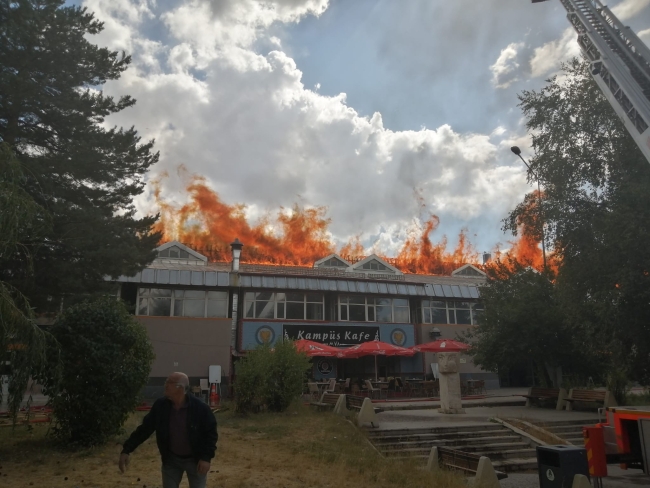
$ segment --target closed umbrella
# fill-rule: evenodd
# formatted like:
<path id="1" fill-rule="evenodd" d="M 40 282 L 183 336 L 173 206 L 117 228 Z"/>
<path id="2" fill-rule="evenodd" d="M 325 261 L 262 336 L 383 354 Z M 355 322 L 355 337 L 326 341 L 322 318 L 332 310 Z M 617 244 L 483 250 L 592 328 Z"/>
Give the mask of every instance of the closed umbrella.
<path id="1" fill-rule="evenodd" d="M 415 352 L 433 352 L 437 353 L 442 352 L 462 352 L 467 350 L 471 347 L 469 345 L 455 340 L 439 339 L 434 341 L 417 345 L 409 348 Z"/>
<path id="2" fill-rule="evenodd" d="M 323 357 L 336 357 L 343 351 L 340 349 L 335 347 L 309 340 L 302 339 L 294 342 L 296 348 L 299 352 L 303 352 L 310 357 L 316 356 Z"/>
<path id="3" fill-rule="evenodd" d="M 357 358 L 362 356 L 373 355 L 375 356 L 375 375 L 377 381 L 377 356 L 381 355 L 386 356 L 413 356 L 416 352 L 410 349 L 379 341 L 371 341 L 350 347 L 342 351 L 339 355 L 339 357 L 348 358 Z"/>

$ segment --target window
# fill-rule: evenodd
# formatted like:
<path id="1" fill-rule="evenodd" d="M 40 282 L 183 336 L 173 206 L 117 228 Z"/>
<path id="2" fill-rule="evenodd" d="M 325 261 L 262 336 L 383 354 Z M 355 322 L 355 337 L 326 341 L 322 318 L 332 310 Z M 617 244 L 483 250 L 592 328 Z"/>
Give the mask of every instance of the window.
<path id="1" fill-rule="evenodd" d="M 244 299 L 244 314 L 245 318 L 313 320 L 324 320 L 324 294 L 297 292 L 276 293 L 268 292 L 246 292 Z"/>
<path id="2" fill-rule="evenodd" d="M 172 290 L 167 289 L 143 288 L 139 289 L 138 308 L 138 315 L 163 316 L 170 316 L 171 308 L 171 302 Z"/>
<path id="3" fill-rule="evenodd" d="M 344 321 L 357 321 L 368 322 L 409 323 L 409 310 L 408 299 L 377 297 L 349 296 L 341 296 L 339 299 L 339 320 Z"/>
<path id="4" fill-rule="evenodd" d="M 164 250 L 163 250 L 158 253 L 158 257 L 172 258 L 185 259 L 189 259 L 190 256 L 188 252 L 176 246 L 173 246 Z"/>
<path id="5" fill-rule="evenodd" d="M 374 260 L 372 260 L 361 265 L 361 269 L 365 270 L 376 271 L 381 271 L 389 273 L 394 273 L 394 271 L 378 261 Z"/>
<path id="6" fill-rule="evenodd" d="M 347 268 L 348 264 L 334 257 L 331 258 L 323 262 L 320 266 L 323 267 L 340 267 Z"/>
<path id="7" fill-rule="evenodd" d="M 140 288 L 139 291 L 137 315 L 189 317 L 219 317 L 224 318 L 228 316 L 228 291 L 182 290 Z"/>
<path id="8" fill-rule="evenodd" d="M 480 314 L 483 310 L 483 305 L 479 303 L 455 301 L 422 300 L 422 318 L 424 323 L 443 324 L 476 325 Z"/>

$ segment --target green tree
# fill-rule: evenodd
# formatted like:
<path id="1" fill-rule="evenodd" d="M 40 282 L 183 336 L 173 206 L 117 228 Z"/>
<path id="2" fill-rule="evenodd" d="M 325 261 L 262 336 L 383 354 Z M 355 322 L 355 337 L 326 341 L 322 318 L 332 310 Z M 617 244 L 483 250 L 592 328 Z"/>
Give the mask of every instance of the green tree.
<path id="1" fill-rule="evenodd" d="M 46 232 L 35 232 L 29 228 L 22 228 L 22 246 L 33 258 L 29 267 L 23 251 L 8 255 L 0 272 L 0 278 L 20 289 L 35 305 L 43 305 L 45 298 L 65 293 L 88 292 L 101 286 L 105 275 L 133 274 L 153 259 L 153 249 L 161 236 L 150 231 L 156 217 L 136 218 L 132 199 L 143 191 L 143 176 L 159 155 L 152 152 L 153 141 L 142 144 L 134 128 L 105 128 L 104 123 L 107 116 L 132 106 L 136 101 L 128 96 L 115 99 L 102 93 L 101 86 L 108 80 L 116 80 L 130 63 L 130 57 L 92 44 L 87 38 L 102 31 L 103 25 L 82 7 L 64 5 L 64 0 L 18 0 L 0 2 L 0 141 L 8 144 L 24 166 L 23 190 L 52 217 Z"/>
<path id="2" fill-rule="evenodd" d="M 257 412 L 263 409 L 279 412 L 286 410 L 289 406 L 302 392 L 306 373 L 310 367 L 310 362 L 305 354 L 297 351 L 292 341 L 278 341 L 272 350 L 268 344 L 264 344 L 251 351 L 236 364 L 236 375 L 234 386 L 236 411 L 243 413 L 250 412 Z"/>
<path id="3" fill-rule="evenodd" d="M 541 91 L 524 91 L 520 96 L 520 105 L 527 120 L 527 127 L 532 138 L 535 155 L 531 160 L 530 178 L 539 177 L 543 185 L 543 209 L 547 238 L 560 263 L 556 282 L 562 310 L 573 330 L 582 331 L 586 340 L 582 348 L 605 367 L 600 380 L 610 382 L 620 400 L 626 377 L 650 385 L 650 231 L 650 166 L 590 75 L 588 65 L 576 59 L 563 67 L 564 77 L 553 77 Z M 519 222 L 534 219 L 525 202 L 515 209 L 506 220 L 506 228 L 515 231 Z"/>
<path id="4" fill-rule="evenodd" d="M 55 379 L 59 371 L 58 348 L 52 336 L 36 325 L 30 305 L 26 297 L 8 283 L 0 281 L 0 368 L 4 369 L 5 365 L 9 365 L 8 371 L 0 371 L 0 375 L 6 373 L 9 379 L 8 390 L 8 398 L 4 398 L 0 389 L 0 402 L 6 401 L 15 422 L 30 377 L 39 376 L 49 369 Z M 37 204 L 21 186 L 24 176 L 19 163 L 6 143 L 0 143 L 0 233 L 0 269 L 4 265 L 7 256 L 16 253 L 22 253 L 28 265 L 31 254 L 23 247 L 23 241 L 28 233 L 33 235 L 43 233 L 49 226 L 49 217 L 42 207 Z"/>
<path id="5" fill-rule="evenodd" d="M 77 445 L 88 446 L 101 444 L 111 437 L 119 433 L 124 422 L 137 405 L 140 390 L 146 384 L 154 357 L 154 353 L 145 329 L 135 318 L 128 313 L 123 303 L 111 296 L 94 301 L 87 301 L 69 308 L 57 320 L 51 332 L 61 345 L 62 375 L 60 382 L 54 378 L 44 379 L 46 393 L 50 396 L 56 422 L 55 435 L 60 439 Z"/>
<path id="6" fill-rule="evenodd" d="M 475 363 L 490 371 L 527 370 L 531 361 L 541 383 L 545 386 L 550 386 L 551 380 L 547 372 L 549 368 L 570 367 L 580 363 L 574 355 L 574 344 L 576 337 L 566 325 L 556 296 L 554 284 L 548 276 L 515 262 L 497 262 L 491 267 L 487 268 L 488 280 L 481 290 L 481 297 L 486 309 L 481 316 L 478 327 L 465 336 L 472 344 L 472 355 Z"/>

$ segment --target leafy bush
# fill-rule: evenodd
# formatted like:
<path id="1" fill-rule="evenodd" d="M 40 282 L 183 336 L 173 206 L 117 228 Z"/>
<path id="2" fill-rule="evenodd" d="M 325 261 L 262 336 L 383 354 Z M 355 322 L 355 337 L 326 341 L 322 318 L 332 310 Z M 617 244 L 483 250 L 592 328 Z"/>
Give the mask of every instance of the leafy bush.
<path id="1" fill-rule="evenodd" d="M 305 376 L 310 367 L 309 360 L 305 354 L 298 352 L 291 341 L 277 343 L 273 349 L 265 344 L 250 352 L 236 364 L 236 377 L 234 385 L 235 395 L 235 409 L 239 412 L 256 412 L 265 408 L 271 411 L 281 412 L 287 409 L 293 400 L 301 395 Z"/>
<path id="2" fill-rule="evenodd" d="M 128 313 L 124 305 L 114 298 L 104 298 L 91 302 L 84 302 L 68 309 L 57 321 L 51 331 L 60 344 L 63 370 L 60 382 L 45 379 L 46 392 L 50 396 L 56 422 L 54 432 L 59 439 L 78 445 L 87 446 L 98 445 L 119 433 L 124 422 L 137 405 L 139 392 L 146 383 L 154 356 L 154 352 L 143 326 Z"/>

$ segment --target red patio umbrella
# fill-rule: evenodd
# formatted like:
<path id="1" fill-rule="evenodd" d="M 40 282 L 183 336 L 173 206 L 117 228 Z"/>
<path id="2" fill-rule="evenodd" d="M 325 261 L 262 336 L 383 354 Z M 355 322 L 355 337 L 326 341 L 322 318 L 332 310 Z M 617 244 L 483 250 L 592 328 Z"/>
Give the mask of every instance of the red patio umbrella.
<path id="1" fill-rule="evenodd" d="M 386 356 L 413 356 L 416 352 L 410 349 L 379 341 L 371 341 L 350 347 L 342 351 L 339 355 L 339 357 L 348 358 L 357 358 L 362 356 L 371 355 L 375 355 L 375 375 L 377 381 L 377 356 L 381 355 Z"/>
<path id="2" fill-rule="evenodd" d="M 415 352 L 462 352 L 467 350 L 471 347 L 469 345 L 458 341 L 445 339 L 439 339 L 434 341 L 413 346 L 409 348 Z"/>
<path id="3" fill-rule="evenodd" d="M 302 339 L 294 342 L 296 349 L 300 352 L 305 352 L 307 356 L 332 357 L 336 356 L 343 351 L 338 348 L 324 344 L 309 340 Z"/>

